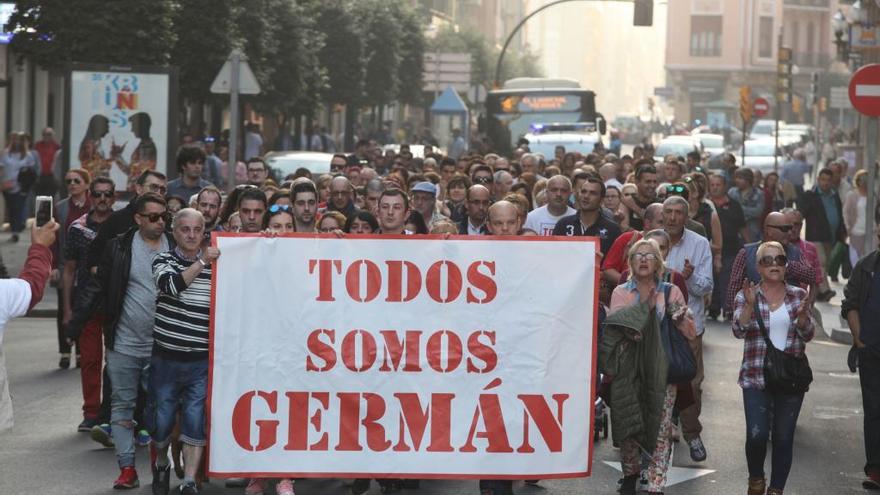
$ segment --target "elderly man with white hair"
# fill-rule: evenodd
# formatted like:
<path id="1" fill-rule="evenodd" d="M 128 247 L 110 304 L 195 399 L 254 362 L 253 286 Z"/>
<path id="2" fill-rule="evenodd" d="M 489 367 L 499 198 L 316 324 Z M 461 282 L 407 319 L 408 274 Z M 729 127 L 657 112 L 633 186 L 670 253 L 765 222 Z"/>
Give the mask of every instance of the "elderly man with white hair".
<path id="1" fill-rule="evenodd" d="M 172 227 L 176 247 L 155 257 L 152 262 L 153 277 L 158 291 L 153 332 L 154 344 L 149 373 L 149 400 L 154 412 L 153 441 L 157 454 L 153 472 L 153 493 L 169 493 L 170 463 L 167 453 L 171 440 L 171 434 L 180 413 L 180 440 L 183 444 L 184 468 L 184 479 L 179 491 L 182 494 L 196 494 L 196 475 L 206 443 L 205 420 L 205 403 L 207 395 L 210 304 L 212 263 L 218 259 L 220 252 L 215 246 L 202 249 L 201 244 L 206 222 L 200 211 L 185 207 L 174 216 Z"/>

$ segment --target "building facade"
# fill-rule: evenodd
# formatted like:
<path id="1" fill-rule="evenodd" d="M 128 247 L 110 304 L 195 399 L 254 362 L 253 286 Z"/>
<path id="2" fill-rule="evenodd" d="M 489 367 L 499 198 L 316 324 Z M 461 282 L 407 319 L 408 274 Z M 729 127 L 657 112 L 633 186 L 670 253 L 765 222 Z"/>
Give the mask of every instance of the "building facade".
<path id="1" fill-rule="evenodd" d="M 773 103 L 776 99 L 777 52 L 780 44 L 793 50 L 794 101 L 780 106 L 788 120 L 808 120 L 812 114 L 806 105 L 811 74 L 828 72 L 834 55 L 830 22 L 838 7 L 838 0 L 668 0 L 666 67 L 667 86 L 675 89 L 671 102 L 676 120 L 694 125 L 698 121 L 717 127 L 742 126 L 738 113 L 739 87 L 749 85 L 753 96 L 763 96 Z"/>

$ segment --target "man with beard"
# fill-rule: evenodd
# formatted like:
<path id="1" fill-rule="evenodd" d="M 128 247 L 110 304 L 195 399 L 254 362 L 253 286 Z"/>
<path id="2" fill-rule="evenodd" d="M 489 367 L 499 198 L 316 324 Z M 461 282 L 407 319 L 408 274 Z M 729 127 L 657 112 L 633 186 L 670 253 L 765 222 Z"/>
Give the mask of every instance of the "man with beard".
<path id="1" fill-rule="evenodd" d="M 213 186 L 207 186 L 200 191 L 197 196 L 195 202 L 195 209 L 202 214 L 205 222 L 203 247 L 210 246 L 211 234 L 214 231 L 223 231 L 222 227 L 218 224 L 221 202 L 221 194 L 220 190 Z"/>
<path id="2" fill-rule="evenodd" d="M 314 184 L 310 181 L 303 180 L 294 185 L 290 194 L 293 207 L 293 213 L 296 232 L 303 232 L 312 233 L 316 232 L 317 192 Z"/>

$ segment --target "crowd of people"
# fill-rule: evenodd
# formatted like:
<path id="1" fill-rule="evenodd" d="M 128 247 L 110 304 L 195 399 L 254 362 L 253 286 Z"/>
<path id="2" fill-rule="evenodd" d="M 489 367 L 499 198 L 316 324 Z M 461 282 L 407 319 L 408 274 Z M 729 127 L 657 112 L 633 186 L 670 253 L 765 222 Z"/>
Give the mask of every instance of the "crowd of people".
<path id="1" fill-rule="evenodd" d="M 738 165 L 730 152 L 720 156 L 720 168 L 711 169 L 700 155 L 666 156 L 660 164 L 641 145 L 625 156 L 599 152 L 583 155 L 558 147 L 553 157 L 531 153 L 525 143 L 509 155 L 464 153 L 456 159 L 426 145 L 424 157 L 414 157 L 406 144 L 397 152 L 382 152 L 375 142 L 360 141 L 354 154 L 334 154 L 330 173 L 318 176 L 303 168 L 286 177 L 274 177 L 266 162 L 257 156 L 245 160 L 240 183 L 228 194 L 212 183 L 205 146 L 185 145 L 177 152 L 175 180 L 149 169 L 136 178 L 134 198 L 122 210 L 112 211 L 116 191 L 112 181 L 75 168 L 64 174 L 67 197 L 54 208 L 60 234 L 52 247 L 59 280 L 58 342 L 62 369 L 74 359 L 82 375 L 83 419 L 77 428 L 116 452 L 120 473 L 112 486 L 122 489 L 140 485 L 135 465 L 136 445 L 149 445 L 153 493 L 169 494 L 171 469 L 183 480 L 179 493 L 196 494 L 205 478 L 201 466 L 206 443 L 205 414 L 212 264 L 223 254 L 210 245 L 211 232 L 361 234 L 539 236 L 590 236 L 600 240 L 599 334 L 601 389 L 610 393 L 612 435 L 623 465 L 620 493 L 663 493 L 673 443 L 681 437 L 695 463 L 705 461 L 709 454 L 702 437 L 703 338 L 708 320 L 726 321 L 745 347 L 740 375 L 747 432 L 748 494 L 782 494 L 791 465 L 795 425 L 806 388 L 785 389 L 766 376 L 765 361 L 781 353 L 800 359 L 821 322 L 813 302 L 835 296 L 827 280 L 850 277 L 843 308 L 859 348 L 880 343 L 880 336 L 861 321 L 877 302 L 876 252 L 866 248 L 865 175 L 861 170 L 850 179 L 843 159 L 818 167 L 807 166 L 801 149 L 776 173 L 761 174 Z M 227 486 L 242 486 L 246 495 L 264 494 L 273 483 L 278 495 L 292 495 L 295 480 L 231 479 Z M 866 469 L 867 484 L 880 488 L 880 425 L 873 425 Z M 510 495 L 512 481 L 481 480 L 481 495 Z M 384 494 L 419 485 L 416 480 L 378 480 Z M 767 484 L 763 462 L 772 436 L 772 473 Z M 370 480 L 354 480 L 350 490 L 357 495 L 369 490 Z M 869 351 L 859 351 L 863 366 L 880 366 Z M 863 391 L 880 386 L 862 373 Z"/>

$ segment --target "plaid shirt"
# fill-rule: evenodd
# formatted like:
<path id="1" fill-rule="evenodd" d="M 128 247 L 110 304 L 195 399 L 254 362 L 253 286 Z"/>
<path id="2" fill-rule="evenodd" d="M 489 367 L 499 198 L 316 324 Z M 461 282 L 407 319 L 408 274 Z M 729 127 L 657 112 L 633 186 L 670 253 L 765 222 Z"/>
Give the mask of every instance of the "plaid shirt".
<path id="1" fill-rule="evenodd" d="M 740 290 L 736 295 L 732 329 L 735 337 L 744 340 L 744 353 L 738 383 L 743 388 L 765 389 L 763 369 L 766 352 L 766 343 L 754 312 L 748 325 L 744 326 L 740 324 L 739 317 L 746 303 L 744 293 Z M 795 325 L 797 311 L 806 296 L 806 291 L 798 287 L 786 284 L 784 301 L 790 320 L 785 352 L 794 355 L 802 355 L 805 351 L 805 343 L 814 337 L 814 323 L 811 315 L 805 329 L 800 329 Z M 765 327 L 769 333 L 770 309 L 762 290 L 760 286 L 756 292 L 756 299 Z"/>

